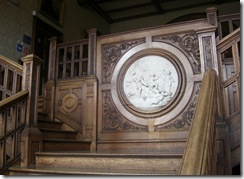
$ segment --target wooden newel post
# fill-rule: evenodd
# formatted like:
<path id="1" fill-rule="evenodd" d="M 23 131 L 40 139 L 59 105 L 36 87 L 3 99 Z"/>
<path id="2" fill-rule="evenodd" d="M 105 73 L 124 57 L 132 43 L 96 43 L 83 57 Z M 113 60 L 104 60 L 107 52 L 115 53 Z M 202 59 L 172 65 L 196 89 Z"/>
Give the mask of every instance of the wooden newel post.
<path id="1" fill-rule="evenodd" d="M 24 130 L 22 131 L 21 136 L 21 142 L 22 140 L 21 149 L 21 166 L 27 166 L 31 165 L 35 163 L 35 158 L 34 153 L 42 150 L 42 142 L 43 138 L 42 133 L 38 130 L 37 126 L 38 114 L 38 105 L 37 107 L 38 100 L 37 100 L 39 92 L 40 76 L 41 63 L 43 63 L 43 60 L 42 60 L 38 57 L 32 54 L 22 58 L 23 64 L 23 69 L 22 90 L 28 89 L 29 93 L 27 104 L 26 115 L 26 126 Z"/>
<path id="2" fill-rule="evenodd" d="M 96 75 L 96 45 L 97 33 L 97 29 L 92 29 L 87 31 L 89 35 L 89 39 L 88 48 L 89 49 L 88 54 L 88 75 Z"/>

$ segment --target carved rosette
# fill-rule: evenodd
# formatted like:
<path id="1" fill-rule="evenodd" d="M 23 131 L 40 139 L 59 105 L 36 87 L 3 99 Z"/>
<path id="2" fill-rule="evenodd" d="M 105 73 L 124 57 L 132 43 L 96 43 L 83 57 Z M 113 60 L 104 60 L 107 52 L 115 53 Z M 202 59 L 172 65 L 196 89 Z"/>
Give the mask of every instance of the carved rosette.
<path id="1" fill-rule="evenodd" d="M 103 83 L 109 83 L 111 80 L 111 76 L 113 73 L 114 68 L 120 57 L 124 54 L 129 50 L 138 45 L 145 43 L 145 39 L 143 38 L 144 39 L 139 39 L 131 41 L 124 42 L 115 44 L 111 44 L 103 45 L 102 49 L 103 51 L 103 61 L 102 59 L 103 65 Z"/>
<path id="2" fill-rule="evenodd" d="M 194 87 L 194 95 L 192 97 L 191 101 L 186 109 L 181 115 L 181 117 L 176 119 L 176 120 L 171 121 L 171 122 L 169 125 L 168 123 L 164 125 L 158 126 L 156 130 L 171 129 L 179 129 L 183 128 L 188 127 L 191 125 L 197 101 L 200 89 L 200 83 L 196 83 Z"/>
<path id="3" fill-rule="evenodd" d="M 131 131 L 135 132 L 136 131 L 140 132 L 143 131 L 147 131 L 147 127 L 145 126 L 143 126 L 137 125 L 127 120 L 118 112 L 113 103 L 110 91 L 103 91 L 103 132 L 125 131 Z"/>
<path id="4" fill-rule="evenodd" d="M 200 55 L 198 39 L 197 35 L 194 31 L 193 33 L 183 34 L 171 36 L 156 36 L 152 38 L 152 41 L 157 42 L 161 42 L 168 43 L 178 48 L 179 49 L 187 56 L 190 63 L 193 68 L 194 73 L 198 74 L 201 73 L 201 66 Z"/>
<path id="5" fill-rule="evenodd" d="M 66 112 L 70 113 L 74 111 L 75 111 L 76 107 L 77 109 L 78 103 L 78 99 L 75 94 L 71 93 L 64 95 L 64 96 L 62 100 L 62 109 Z"/>

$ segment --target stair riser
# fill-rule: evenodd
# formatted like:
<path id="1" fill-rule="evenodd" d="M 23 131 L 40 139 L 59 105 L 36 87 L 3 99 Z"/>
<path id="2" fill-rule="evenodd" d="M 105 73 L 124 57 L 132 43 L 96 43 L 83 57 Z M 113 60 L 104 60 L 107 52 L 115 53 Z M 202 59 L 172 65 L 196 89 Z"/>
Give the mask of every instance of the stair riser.
<path id="1" fill-rule="evenodd" d="M 73 133 L 59 132 L 54 132 L 44 131 L 40 131 L 43 133 L 43 137 L 47 139 L 72 139 L 72 140 L 76 139 L 77 134 Z"/>
<path id="2" fill-rule="evenodd" d="M 53 129 L 61 129 L 62 127 L 62 123 L 58 124 L 54 123 L 52 123 L 38 122 L 38 128 Z"/>
<path id="3" fill-rule="evenodd" d="M 178 170 L 180 165 L 181 159 L 179 158 L 142 158 L 126 157 L 128 158 L 122 157 L 80 157 L 50 156 L 37 156 L 36 160 L 36 165 L 39 166 L 61 167 L 85 168 L 91 168 L 96 169 L 94 168 L 115 169 L 120 169 L 129 170 L 133 169 L 138 170 L 169 170 L 174 171 Z"/>
<path id="4" fill-rule="evenodd" d="M 75 143 L 68 142 L 70 143 L 55 142 L 57 143 L 51 142 L 47 142 L 43 141 L 43 151 L 45 152 L 49 152 L 66 151 L 89 151 L 90 149 L 90 143 L 76 143 L 74 142 Z"/>

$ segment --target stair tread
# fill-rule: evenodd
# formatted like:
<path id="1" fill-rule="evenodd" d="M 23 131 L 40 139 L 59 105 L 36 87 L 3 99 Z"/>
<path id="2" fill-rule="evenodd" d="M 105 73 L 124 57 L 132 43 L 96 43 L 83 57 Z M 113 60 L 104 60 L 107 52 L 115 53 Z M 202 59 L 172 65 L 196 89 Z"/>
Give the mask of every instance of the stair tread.
<path id="1" fill-rule="evenodd" d="M 46 142 L 44 141 L 49 142 L 67 142 L 70 143 L 68 142 L 82 143 L 89 143 L 92 141 L 90 140 L 83 140 L 69 139 L 52 139 L 44 138 L 43 141 Z"/>
<path id="2" fill-rule="evenodd" d="M 84 175 L 132 175 L 177 175 L 177 171 L 175 170 L 150 170 L 126 169 L 116 169 L 96 168 L 84 168 L 58 167 L 44 167 L 40 166 L 36 167 L 37 166 L 33 166 L 31 167 L 14 167 L 10 168 L 10 171 L 13 172 L 23 172 L 45 174 L 55 174 Z"/>
<path id="3" fill-rule="evenodd" d="M 62 122 L 56 121 L 46 120 L 42 119 L 38 119 L 38 122 L 50 123 L 57 124 L 64 124 Z"/>
<path id="4" fill-rule="evenodd" d="M 36 155 L 43 156 L 41 155 L 50 156 L 63 156 L 67 157 L 71 156 L 80 157 L 84 156 L 86 157 L 91 156 L 100 157 L 98 156 L 105 157 L 146 157 L 160 157 L 171 158 L 173 157 L 178 158 L 182 158 L 182 155 L 184 155 L 180 153 L 176 153 L 158 152 L 144 152 L 140 151 L 140 153 L 137 151 L 130 151 L 116 152 L 106 151 L 102 152 L 84 151 L 81 151 L 77 152 L 70 153 L 66 152 L 36 152 Z"/>

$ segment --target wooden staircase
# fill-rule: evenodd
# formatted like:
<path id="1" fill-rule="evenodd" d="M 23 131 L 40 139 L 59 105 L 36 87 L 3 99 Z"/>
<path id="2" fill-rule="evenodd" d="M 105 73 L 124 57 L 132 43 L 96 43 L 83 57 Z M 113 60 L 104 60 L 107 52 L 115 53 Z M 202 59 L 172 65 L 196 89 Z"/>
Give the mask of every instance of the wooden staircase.
<path id="1" fill-rule="evenodd" d="M 78 131 L 63 129 L 63 123 L 58 121 L 50 121 L 45 113 L 39 113 L 38 128 L 43 134 L 43 151 L 35 153 L 36 158 L 36 162 L 35 166 L 23 167 L 16 166 L 9 169 L 10 175 L 118 175 L 177 175 L 182 158 L 182 153 L 175 154 L 162 152 L 138 151 L 130 151 L 116 152 L 108 151 L 94 152 L 90 151 L 90 147 L 91 141 L 81 140 L 77 139 Z"/>
<path id="2" fill-rule="evenodd" d="M 47 119 L 47 115 L 44 113 L 39 113 L 38 127 L 41 132 L 42 132 L 43 136 L 43 151 L 46 152 L 61 152 L 68 151 L 72 152 L 83 151 L 89 151 L 90 147 L 91 141 L 83 140 L 79 140 L 77 139 L 78 135 L 79 135 L 77 131 L 69 129 L 69 130 L 65 129 L 64 125 L 66 125 L 62 122 L 56 121 L 51 121 Z"/>

